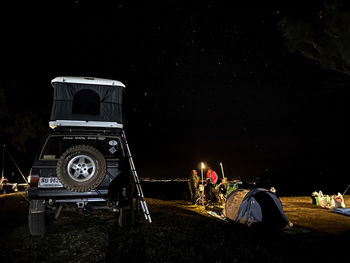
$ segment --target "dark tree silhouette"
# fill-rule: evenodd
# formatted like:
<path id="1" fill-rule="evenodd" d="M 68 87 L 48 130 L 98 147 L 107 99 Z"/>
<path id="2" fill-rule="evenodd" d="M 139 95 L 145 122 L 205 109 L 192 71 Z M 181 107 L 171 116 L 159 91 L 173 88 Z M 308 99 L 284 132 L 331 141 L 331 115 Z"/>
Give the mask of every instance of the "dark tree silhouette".
<path id="1" fill-rule="evenodd" d="M 292 52 L 299 52 L 306 57 L 315 61 L 324 68 L 334 70 L 350 76 L 350 22 L 350 2 L 346 0 L 339 0 L 335 1 L 329 0 L 311 1 L 306 8 L 300 5 L 300 9 L 288 13 L 278 24 L 279 30 L 283 33 L 288 49 Z"/>
<path id="2" fill-rule="evenodd" d="M 25 167 L 30 164 L 37 151 L 40 144 L 47 133 L 49 128 L 36 112 L 32 110 L 28 110 L 25 106 L 21 107 L 14 107 L 16 99 L 8 95 L 5 88 L 1 87 L 2 86 L 8 86 L 0 82 L 0 139 L 1 147 L 4 143 L 7 149 L 11 152 L 16 160 L 19 160 L 19 165 Z"/>

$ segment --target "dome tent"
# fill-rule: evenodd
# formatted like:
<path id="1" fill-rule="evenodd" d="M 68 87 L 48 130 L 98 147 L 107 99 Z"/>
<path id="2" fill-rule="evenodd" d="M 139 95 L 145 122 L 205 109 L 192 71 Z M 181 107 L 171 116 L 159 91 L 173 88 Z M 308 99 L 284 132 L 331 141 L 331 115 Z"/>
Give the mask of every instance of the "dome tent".
<path id="1" fill-rule="evenodd" d="M 255 188 L 251 190 L 238 189 L 230 193 L 226 200 L 224 214 L 227 219 L 250 226 L 255 225 L 262 225 L 274 228 L 282 228 L 288 225 L 289 221 L 283 210 L 282 205 L 279 199 L 275 194 L 268 190 L 263 188 Z"/>
<path id="2" fill-rule="evenodd" d="M 122 83 L 116 80 L 86 77 L 58 77 L 50 81 L 54 89 L 54 99 L 51 112 L 50 122 L 50 126 L 90 126 L 123 128 L 122 102 L 124 93 L 125 85 Z"/>

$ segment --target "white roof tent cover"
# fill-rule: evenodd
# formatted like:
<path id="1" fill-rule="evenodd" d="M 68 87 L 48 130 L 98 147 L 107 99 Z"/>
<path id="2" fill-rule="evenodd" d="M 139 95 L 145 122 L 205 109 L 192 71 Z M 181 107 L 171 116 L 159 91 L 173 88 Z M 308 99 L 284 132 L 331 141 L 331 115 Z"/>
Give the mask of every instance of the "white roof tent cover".
<path id="1" fill-rule="evenodd" d="M 54 88 L 54 97 L 50 120 L 50 127 L 57 126 L 113 127 L 118 128 L 123 128 L 123 123 L 122 104 L 125 85 L 119 81 L 115 80 L 87 77 L 57 77 L 50 82 Z"/>

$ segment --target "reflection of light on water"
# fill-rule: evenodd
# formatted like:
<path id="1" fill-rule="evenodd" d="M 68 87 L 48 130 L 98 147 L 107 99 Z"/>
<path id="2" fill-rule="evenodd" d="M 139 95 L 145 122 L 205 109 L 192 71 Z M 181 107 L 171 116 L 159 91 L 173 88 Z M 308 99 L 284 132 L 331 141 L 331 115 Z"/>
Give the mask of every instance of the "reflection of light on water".
<path id="1" fill-rule="evenodd" d="M 140 178 L 140 181 L 143 182 L 181 182 L 188 181 L 188 179 L 184 178 L 180 178 L 168 179 L 162 178 L 164 179 L 160 178 Z"/>

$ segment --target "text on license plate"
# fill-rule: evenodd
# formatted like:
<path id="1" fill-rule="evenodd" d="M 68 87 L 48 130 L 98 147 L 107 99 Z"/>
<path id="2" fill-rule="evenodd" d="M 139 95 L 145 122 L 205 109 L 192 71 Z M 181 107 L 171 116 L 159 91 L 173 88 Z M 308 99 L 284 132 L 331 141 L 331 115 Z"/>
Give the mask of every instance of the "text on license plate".
<path id="1" fill-rule="evenodd" d="M 63 186 L 58 179 L 59 178 L 53 177 L 40 177 L 38 187 L 45 188 L 64 187 Z"/>

